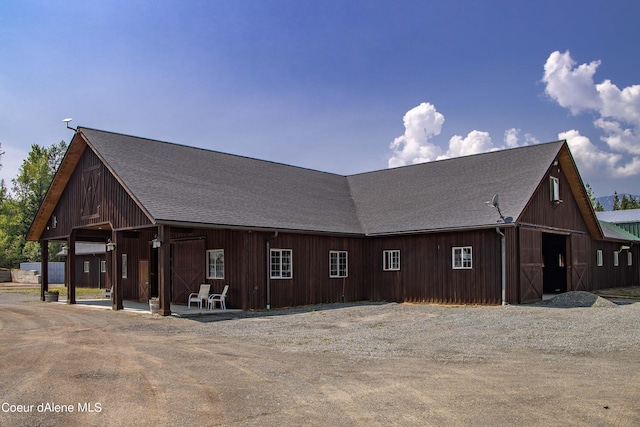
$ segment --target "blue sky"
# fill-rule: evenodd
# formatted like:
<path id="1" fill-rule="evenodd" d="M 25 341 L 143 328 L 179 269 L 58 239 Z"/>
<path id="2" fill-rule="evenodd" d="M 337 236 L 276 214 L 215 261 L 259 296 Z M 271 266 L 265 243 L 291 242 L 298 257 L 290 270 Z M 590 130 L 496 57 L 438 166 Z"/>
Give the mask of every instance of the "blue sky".
<path id="1" fill-rule="evenodd" d="M 640 24 L 640 1 L 358 1 L 187 1 L 50 1 L 8 0 L 0 2 L 0 143 L 4 152 L 0 174 L 9 187 L 32 144 L 47 145 L 73 137 L 61 120 L 73 116 L 72 124 L 163 140 L 343 174 L 352 174 L 422 161 L 567 138 L 585 182 L 601 197 L 616 191 L 640 194 Z"/>

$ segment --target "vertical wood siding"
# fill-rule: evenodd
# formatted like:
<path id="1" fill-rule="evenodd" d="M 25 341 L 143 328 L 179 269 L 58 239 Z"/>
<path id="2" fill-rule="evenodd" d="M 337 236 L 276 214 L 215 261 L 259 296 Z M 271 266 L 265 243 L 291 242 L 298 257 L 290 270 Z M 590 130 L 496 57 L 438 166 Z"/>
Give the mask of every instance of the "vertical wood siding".
<path id="1" fill-rule="evenodd" d="M 537 189 L 522 215 L 519 221 L 525 223 L 541 225 L 569 230 L 573 230 L 587 233 L 588 229 L 585 223 L 576 201 L 570 189 L 569 182 L 559 166 L 550 168 Z M 563 203 L 553 203 L 551 200 L 550 187 L 550 177 L 552 176 L 559 179 L 560 187 L 560 198 Z"/>
<path id="2" fill-rule="evenodd" d="M 87 148 L 82 155 L 77 166 L 59 200 L 53 214 L 56 218 L 56 225 L 54 229 L 51 217 L 43 234 L 43 238 L 48 239 L 62 238 L 69 235 L 73 228 L 109 223 L 116 229 L 145 226 L 151 224 L 147 217 L 103 164 L 91 149 Z M 88 187 L 92 187 L 91 194 L 87 195 Z M 90 176 L 92 186 L 86 183 Z M 90 208 L 93 212 L 83 212 Z"/>
<path id="3" fill-rule="evenodd" d="M 624 250 L 618 254 L 618 266 L 614 266 L 614 251 L 619 251 L 622 243 L 598 241 L 592 243 L 588 257 L 593 275 L 592 285 L 590 290 L 604 289 L 614 287 L 619 287 L 636 286 L 640 284 L 638 281 L 638 272 L 640 271 L 639 260 L 639 247 L 635 245 L 629 250 Z M 603 266 L 597 266 L 597 250 L 602 250 L 603 258 Z M 629 251 L 632 255 L 632 261 L 630 266 L 628 263 L 628 255 Z"/>
<path id="4" fill-rule="evenodd" d="M 105 288 L 106 278 L 105 273 L 100 273 L 100 264 L 102 260 L 105 260 L 105 254 L 100 254 L 98 255 L 78 255 L 76 258 L 76 287 Z M 89 272 L 85 274 L 84 267 L 84 263 L 89 261 Z"/>
<path id="5" fill-rule="evenodd" d="M 463 232 L 440 233 L 372 239 L 368 241 L 366 276 L 366 281 L 374 285 L 370 290 L 370 299 L 403 302 L 426 302 L 460 304 L 496 304 L 501 302 L 501 272 L 500 237 L 494 229 Z M 452 247 L 465 247 L 472 246 L 473 267 L 469 269 L 452 269 Z M 383 271 L 383 250 L 400 250 L 400 271 Z"/>

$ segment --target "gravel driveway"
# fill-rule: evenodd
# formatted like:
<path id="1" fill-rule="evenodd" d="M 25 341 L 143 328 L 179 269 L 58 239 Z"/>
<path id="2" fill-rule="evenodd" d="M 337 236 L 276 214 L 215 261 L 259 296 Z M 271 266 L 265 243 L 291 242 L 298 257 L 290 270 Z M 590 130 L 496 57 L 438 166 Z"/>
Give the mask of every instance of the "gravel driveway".
<path id="1" fill-rule="evenodd" d="M 597 307 L 559 308 L 551 304 L 497 307 L 455 307 L 403 304 L 336 304 L 261 313 L 247 312 L 238 314 L 180 319 L 38 302 L 35 298 L 0 292 L 0 338 L 3 346 L 0 373 L 0 425 L 206 425 L 259 426 L 282 425 L 380 426 L 469 425 L 640 425 L 640 303 Z M 43 404 L 58 405 L 66 412 L 48 410 Z M 18 413 L 18 405 L 28 410 Z"/>

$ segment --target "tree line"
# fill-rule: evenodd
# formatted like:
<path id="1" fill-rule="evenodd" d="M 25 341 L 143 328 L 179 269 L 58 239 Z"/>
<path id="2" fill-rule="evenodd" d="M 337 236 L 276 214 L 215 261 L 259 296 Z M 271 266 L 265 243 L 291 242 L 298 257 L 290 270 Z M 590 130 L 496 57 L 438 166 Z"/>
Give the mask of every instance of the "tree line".
<path id="1" fill-rule="evenodd" d="M 62 160 L 67 149 L 65 141 L 46 147 L 34 144 L 20 168 L 16 177 L 11 182 L 11 191 L 9 191 L 4 180 L 0 180 L 0 268 L 18 268 L 21 262 L 37 262 L 41 261 L 40 252 L 40 246 L 38 242 L 29 242 L 25 240 L 27 233 L 44 198 L 55 173 Z M 55 256 L 61 249 L 62 243 L 51 243 L 49 247 L 50 259 L 54 260 Z M 0 146 L 0 169 L 2 166 L 1 159 L 4 154 Z"/>
<path id="2" fill-rule="evenodd" d="M 636 209 L 640 209 L 640 199 L 632 195 L 623 194 L 621 199 L 616 191 L 614 191 L 614 197 L 612 207 L 613 211 L 621 210 Z M 599 200 L 596 199 L 591 187 L 587 182 L 586 189 L 591 201 L 593 207 L 596 212 L 600 212 L 606 210 Z"/>

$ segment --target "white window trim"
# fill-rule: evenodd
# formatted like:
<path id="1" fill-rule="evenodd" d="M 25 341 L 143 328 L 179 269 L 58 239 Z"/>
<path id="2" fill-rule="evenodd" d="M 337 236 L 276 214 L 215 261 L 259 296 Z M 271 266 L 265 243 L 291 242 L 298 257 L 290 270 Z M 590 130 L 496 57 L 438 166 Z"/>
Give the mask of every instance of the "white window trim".
<path id="1" fill-rule="evenodd" d="M 329 252 L 329 278 L 344 278 L 348 277 L 348 251 L 339 251 L 333 250 Z M 332 274 L 332 255 L 336 254 L 336 259 L 338 263 L 337 266 L 337 274 Z M 340 254 L 344 254 L 345 263 L 344 274 L 340 273 Z"/>
<path id="2" fill-rule="evenodd" d="M 472 246 L 463 246 L 461 247 L 452 247 L 452 269 L 473 269 L 473 257 Z M 465 267 L 465 259 L 464 255 L 466 250 L 468 250 L 469 261 L 469 265 Z M 460 251 L 460 256 L 461 264 L 457 266 L 456 263 L 456 251 Z"/>
<path id="3" fill-rule="evenodd" d="M 83 264 L 83 269 L 84 273 L 90 273 L 90 261 L 84 261 Z"/>
<path id="4" fill-rule="evenodd" d="M 207 279 L 224 279 L 224 268 L 225 270 L 224 261 L 224 249 L 211 249 L 206 251 L 206 269 Z M 211 269 L 211 259 L 210 255 L 219 252 L 222 254 L 222 263 L 221 272 L 215 271 L 215 275 L 213 276 L 210 275 Z M 215 270 L 215 257 L 213 266 Z"/>
<path id="5" fill-rule="evenodd" d="M 553 203 L 554 202 L 560 201 L 559 186 L 559 179 L 555 177 L 551 176 L 550 179 L 550 199 Z"/>
<path id="6" fill-rule="evenodd" d="M 632 252 L 628 251 L 627 254 L 627 264 L 628 266 L 632 266 L 633 262 L 633 257 Z"/>
<path id="7" fill-rule="evenodd" d="M 106 273 L 106 260 L 101 260 L 100 263 L 100 272 L 102 273 Z"/>
<path id="8" fill-rule="evenodd" d="M 613 265 L 617 267 L 618 265 L 619 267 L 619 253 L 618 251 L 614 251 L 613 260 Z"/>
<path id="9" fill-rule="evenodd" d="M 293 253 L 292 249 L 271 249 L 270 252 L 269 262 L 270 276 L 271 279 L 293 279 Z M 290 253 L 289 254 L 289 268 L 288 275 L 284 275 L 282 259 L 283 259 L 282 255 L 286 252 Z M 278 255 L 279 272 L 273 273 L 273 257 L 276 252 Z"/>
<path id="10" fill-rule="evenodd" d="M 383 250 L 383 271 L 400 271 L 400 250 Z M 397 263 L 394 263 L 394 257 L 397 253 Z"/>
<path id="11" fill-rule="evenodd" d="M 122 254 L 121 262 L 122 266 L 122 273 L 121 277 L 124 279 L 128 278 L 127 259 L 127 254 Z"/>
<path id="12" fill-rule="evenodd" d="M 597 266 L 601 267 L 602 265 L 603 267 L 603 251 L 599 249 L 598 251 L 597 249 Z"/>

